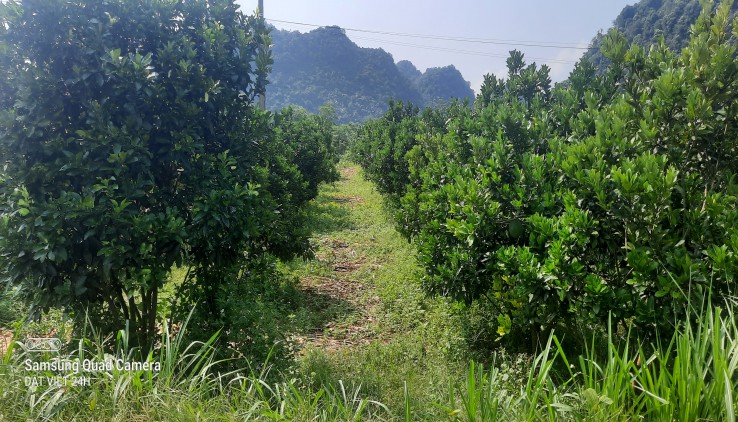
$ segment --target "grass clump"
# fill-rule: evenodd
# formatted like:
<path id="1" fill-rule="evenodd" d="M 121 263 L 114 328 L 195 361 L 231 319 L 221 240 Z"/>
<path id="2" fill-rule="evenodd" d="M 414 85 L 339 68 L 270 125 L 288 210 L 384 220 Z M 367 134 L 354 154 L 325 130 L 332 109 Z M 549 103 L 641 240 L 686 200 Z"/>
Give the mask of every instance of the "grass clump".
<path id="1" fill-rule="evenodd" d="M 128 332 L 120 331 L 115 339 L 102 339 L 92 329 L 88 336 L 73 342 L 74 348 L 58 354 L 45 352 L 40 354 L 26 349 L 24 343 L 16 341 L 3 357 L 4 376 L 0 380 L 0 420 L 99 420 L 103 421 L 160 420 L 173 421 L 204 420 L 248 420 L 253 419 L 276 420 L 353 420 L 386 416 L 386 409 L 380 404 L 363 397 L 361 388 L 350 388 L 341 383 L 326 389 L 310 389 L 295 379 L 270 382 L 268 360 L 258 373 L 247 366 L 242 370 L 220 373 L 215 369 L 222 363 L 215 358 L 219 355 L 214 347 L 218 334 L 213 335 L 208 341 L 185 342 L 186 323 L 175 335 L 171 333 L 168 325 L 164 324 L 159 352 L 143 357 L 143 361 L 160 364 L 158 370 L 121 370 L 117 368 L 92 374 L 88 385 L 75 385 L 63 381 L 64 375 L 74 380 L 74 374 L 54 370 L 28 371 L 26 361 L 41 362 L 83 362 L 138 361 L 137 350 L 128 347 Z M 113 353 L 108 353 L 111 341 L 115 344 Z"/>
<path id="2" fill-rule="evenodd" d="M 716 308 L 702 313 L 694 323 L 683 323 L 667 344 L 643 344 L 630 337 L 623 343 L 613 342 L 612 332 L 607 339 L 607 357 L 601 360 L 595 352 L 597 344 L 595 338 L 586 352 L 579 356 L 568 356 L 561 342 L 553 333 L 541 352 L 537 354 L 526 371 L 526 379 L 509 382 L 510 378 L 495 358 L 487 371 L 482 365 L 470 364 L 465 378 L 460 382 L 449 381 L 445 401 L 437 404 L 451 421 L 484 421 L 495 420 L 518 421 L 630 421 L 636 419 L 652 421 L 735 421 L 738 408 L 735 402 L 738 374 L 738 333 L 733 304 L 725 309 Z M 569 368 L 563 371 L 555 368 Z"/>

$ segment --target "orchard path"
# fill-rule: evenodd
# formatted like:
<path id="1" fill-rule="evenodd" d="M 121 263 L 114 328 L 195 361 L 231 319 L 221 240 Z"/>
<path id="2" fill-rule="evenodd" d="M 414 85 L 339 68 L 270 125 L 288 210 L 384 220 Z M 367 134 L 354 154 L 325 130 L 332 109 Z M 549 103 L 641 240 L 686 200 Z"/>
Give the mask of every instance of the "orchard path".
<path id="1" fill-rule="evenodd" d="M 306 319 L 300 332 L 293 339 L 306 348 L 315 347 L 329 352 L 349 347 L 368 344 L 373 341 L 387 341 L 396 332 L 402 318 L 393 308 L 393 304 L 406 302 L 407 294 L 422 296 L 417 287 L 417 270 L 412 247 L 397 233 L 378 193 L 371 182 L 366 181 L 359 166 L 352 163 L 342 163 L 339 167 L 341 177 L 339 181 L 322 187 L 320 194 L 308 207 L 309 225 L 313 231 L 311 242 L 316 257 L 312 260 L 297 260 L 290 264 L 291 270 L 299 279 L 299 288 L 303 292 L 309 312 L 300 316 Z"/>

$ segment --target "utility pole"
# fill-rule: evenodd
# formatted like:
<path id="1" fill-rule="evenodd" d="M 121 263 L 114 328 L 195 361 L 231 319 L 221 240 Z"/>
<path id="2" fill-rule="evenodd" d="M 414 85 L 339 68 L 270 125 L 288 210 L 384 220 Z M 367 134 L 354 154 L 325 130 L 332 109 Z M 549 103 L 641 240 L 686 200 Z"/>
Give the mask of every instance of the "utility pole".
<path id="1" fill-rule="evenodd" d="M 261 111 L 265 110 L 266 94 L 266 88 L 264 88 L 264 92 L 263 93 L 259 95 L 259 107 Z M 258 12 L 261 19 L 264 19 L 264 4 L 263 0 L 259 0 L 258 3 Z"/>

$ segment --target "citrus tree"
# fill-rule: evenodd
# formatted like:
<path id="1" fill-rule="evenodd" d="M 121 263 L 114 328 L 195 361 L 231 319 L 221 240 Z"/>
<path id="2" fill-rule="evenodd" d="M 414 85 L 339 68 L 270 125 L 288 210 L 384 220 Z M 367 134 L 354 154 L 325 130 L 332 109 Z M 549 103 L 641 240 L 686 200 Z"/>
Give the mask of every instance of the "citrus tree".
<path id="1" fill-rule="evenodd" d="M 53 306 L 63 306 L 81 321 L 87 316 L 108 333 L 128 325 L 140 345 L 150 344 L 155 331 L 157 294 L 172 266 L 183 261 L 207 270 L 240 258 L 273 223 L 278 202 L 263 186 L 269 170 L 264 167 L 263 146 L 271 138 L 268 117 L 251 106 L 254 98 L 264 90 L 271 60 L 263 21 L 243 15 L 231 0 L 162 0 L 140 1 L 114 0 L 25 0 L 0 3 L 0 160 L 4 166 L 0 188 L 0 240 L 4 283 L 20 292 L 31 303 L 36 314 Z"/>
<path id="2" fill-rule="evenodd" d="M 417 246 L 427 291 L 470 304 L 484 303 L 492 311 L 500 338 L 529 339 L 534 347 L 539 336 L 554 329 L 567 330 L 579 323 L 600 328 L 611 322 L 631 325 L 645 335 L 667 335 L 708 296 L 717 301 L 734 295 L 738 258 L 738 223 L 736 170 L 738 166 L 738 71 L 735 42 L 738 25 L 731 21 L 730 0 L 717 7 L 706 1 L 687 46 L 677 54 L 662 42 L 648 48 L 631 44 L 615 30 L 603 38 L 602 51 L 612 64 L 600 72 L 584 61 L 577 66 L 567 82 L 552 88 L 546 66 L 526 65 L 520 52 L 510 53 L 507 78 L 486 77 L 474 108 L 441 111 L 443 125 L 435 124 L 434 112 L 402 117 L 391 125 L 380 119 L 365 126 L 360 133 L 357 155 L 369 176 L 389 193 L 401 196 L 399 214 L 403 230 Z M 390 130 L 407 125 L 415 131 L 408 135 Z"/>

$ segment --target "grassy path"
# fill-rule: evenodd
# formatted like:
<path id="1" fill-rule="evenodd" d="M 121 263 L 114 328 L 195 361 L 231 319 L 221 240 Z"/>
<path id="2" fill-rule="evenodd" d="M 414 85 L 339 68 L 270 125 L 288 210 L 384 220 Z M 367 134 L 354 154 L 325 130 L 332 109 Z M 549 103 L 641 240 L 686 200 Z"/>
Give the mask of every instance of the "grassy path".
<path id="1" fill-rule="evenodd" d="M 324 187 L 320 196 L 309 208 L 309 224 L 314 230 L 312 241 L 315 257 L 312 261 L 300 261 L 292 266 L 300 280 L 299 285 L 310 303 L 308 308 L 314 313 L 312 326 L 308 326 L 306 335 L 298 337 L 298 342 L 309 348 L 314 347 L 329 351 L 334 351 L 347 346 L 366 345 L 380 336 L 380 330 L 376 323 L 376 316 L 382 302 L 371 279 L 375 271 L 382 267 L 381 258 L 372 254 L 376 248 L 377 238 L 367 234 L 375 228 L 377 219 L 366 215 L 377 202 L 360 177 L 358 167 L 351 165 L 341 167 L 341 180 L 332 186 Z"/>
<path id="2" fill-rule="evenodd" d="M 461 339 L 456 320 L 445 302 L 427 298 L 418 284 L 420 269 L 416 262 L 414 248 L 397 232 L 380 196 L 371 183 L 365 180 L 359 166 L 344 162 L 340 167 L 341 179 L 333 185 L 324 186 L 319 196 L 308 208 L 309 224 L 313 231 L 314 260 L 294 260 L 284 266 L 287 273 L 299 278 L 299 286 L 309 302 L 295 317 L 304 328 L 293 337 L 302 347 L 302 370 L 317 383 L 336 383 L 340 380 L 358 386 L 373 398 L 392 407 L 401 406 L 405 384 L 413 397 L 429 398 L 430 386 L 447 382 L 453 353 Z"/>
<path id="3" fill-rule="evenodd" d="M 50 371 L 27 372 L 25 357 L 51 359 L 19 352 L 0 360 L 0 406 L 0 420 L 200 421 L 283 420 L 297 421 L 414 420 L 492 421 L 591 420 L 729 420 L 736 412 L 735 369 L 726 363 L 736 361 L 737 347 L 724 339 L 738 338 L 733 309 L 702 320 L 697 328 L 677 335 L 663 356 L 658 350 L 643 362 L 620 349 L 609 352 L 609 361 L 566 358 L 560 346 L 535 356 L 509 355 L 500 349 L 487 356 L 486 367 L 469 363 L 469 355 L 463 355 L 473 329 L 461 321 L 480 317 L 438 299 L 430 299 L 421 291 L 413 248 L 396 231 L 380 197 L 354 164 L 341 164 L 341 181 L 322 188 L 319 196 L 307 209 L 315 258 L 281 263 L 281 270 L 290 280 L 279 278 L 290 301 L 281 303 L 282 295 L 265 307 L 256 319 L 284 331 L 298 346 L 297 361 L 289 360 L 289 367 L 275 370 L 275 380 L 262 373 L 247 373 L 236 384 L 200 371 L 151 376 L 145 371 L 113 371 L 107 376 L 92 376 L 92 385 L 76 388 L 61 384 L 25 385 L 29 373 L 47 377 Z M 89 339 L 70 355 L 73 360 L 90 359 L 101 361 L 110 356 L 100 344 Z M 171 366 L 190 365 L 190 345 L 165 355 Z M 64 321 L 59 314 L 27 332 L 43 335 L 63 327 Z M 583 366 L 556 372 L 551 359 Z M 0 329 L 0 352 L 8 336 Z"/>
<path id="4" fill-rule="evenodd" d="M 380 196 L 364 178 L 358 166 L 344 163 L 340 166 L 341 178 L 338 182 L 322 187 L 319 197 L 308 205 L 306 214 L 313 237 L 314 259 L 296 259 L 279 265 L 280 271 L 291 279 L 278 278 L 283 284 L 263 296 L 249 299 L 259 307 L 254 332 L 272 335 L 276 331 L 294 341 L 288 343 L 290 351 L 297 350 L 296 361 L 286 360 L 268 375 L 244 373 L 249 377 L 226 392 L 221 389 L 220 380 L 191 376 L 182 379 L 182 384 L 172 384 L 168 378 L 157 378 L 144 386 L 141 373 L 116 372 L 112 377 L 98 377 L 93 385 L 81 389 L 51 388 L 39 405 L 29 405 L 29 391 L 18 378 L 0 377 L 0 395 L 8 399 L 0 401 L 0 420 L 36 420 L 44 411 L 57 420 L 281 420 L 278 416 L 284 411 L 284 420 L 357 420 L 358 409 L 370 403 L 364 413 L 367 420 L 399 420 L 405 409 L 412 409 L 412 420 L 440 420 L 447 415 L 433 404 L 448 402 L 448 382 L 459 379 L 465 365 L 454 354 L 461 337 L 456 317 L 446 302 L 426 297 L 418 284 L 420 269 L 416 262 L 413 247 L 398 234 Z M 24 374 L 21 355 L 16 355 L 13 367 L 17 374 Z M 64 406 L 46 406 L 48 401 L 66 401 Z M 189 359 L 182 350 L 171 359 Z M 173 273 L 173 280 L 181 279 L 183 270 Z M 47 334 L 53 319 L 39 331 Z"/>

